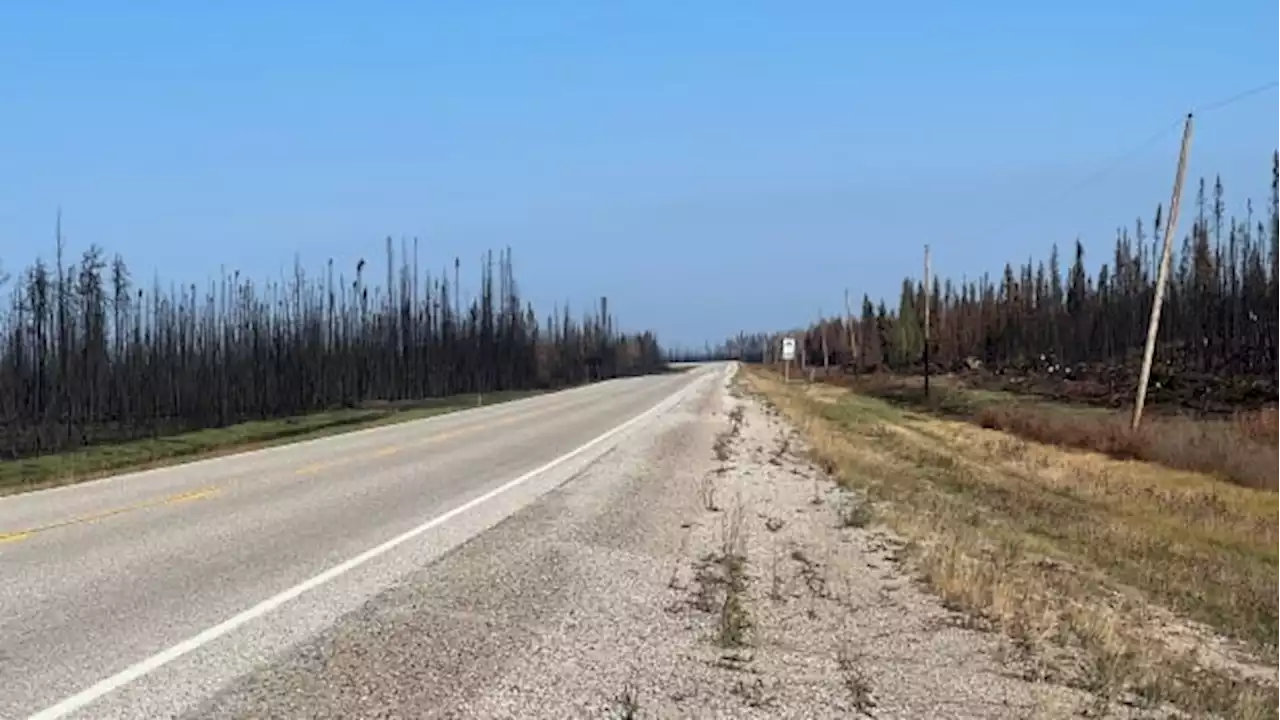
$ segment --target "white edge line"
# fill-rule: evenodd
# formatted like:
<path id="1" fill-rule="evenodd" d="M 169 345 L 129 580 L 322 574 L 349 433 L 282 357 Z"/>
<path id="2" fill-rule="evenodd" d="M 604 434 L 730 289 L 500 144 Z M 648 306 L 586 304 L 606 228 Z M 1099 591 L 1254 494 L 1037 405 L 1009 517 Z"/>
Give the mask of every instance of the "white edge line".
<path id="1" fill-rule="evenodd" d="M 323 585 L 412 539 L 556 467 L 635 425 L 674 406 L 712 374 L 708 373 L 660 401 L 651 408 L 570 451 L 497 487 L 288 589 L 277 594 L 204 631 L 143 660 L 57 703 L 30 716 L 27 720 L 53 720 L 70 715 L 95 701 L 266 614 L 307 592 Z"/>

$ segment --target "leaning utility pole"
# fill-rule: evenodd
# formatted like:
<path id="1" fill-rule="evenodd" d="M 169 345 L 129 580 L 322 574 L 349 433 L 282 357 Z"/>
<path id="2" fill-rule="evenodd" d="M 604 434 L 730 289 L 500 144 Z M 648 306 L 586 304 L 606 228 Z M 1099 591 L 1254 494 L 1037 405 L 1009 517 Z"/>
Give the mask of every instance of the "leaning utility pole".
<path id="1" fill-rule="evenodd" d="M 1192 114 L 1189 113 L 1186 118 L 1172 196 L 1165 228 L 1162 254 L 1158 273 L 1134 407 L 1131 420 L 1131 430 L 1137 430 L 1140 425 L 1143 412 L 1157 336 L 1165 288 L 1171 262 L 1173 237 L 1176 226 L 1184 177 L 1191 139 L 1193 122 Z"/>
<path id="2" fill-rule="evenodd" d="M 924 369 L 924 394 L 927 399 L 930 393 L 930 249 L 927 243 L 924 249 L 924 308 L 923 315 L 924 325 L 923 329 L 924 343 L 923 353 Z"/>

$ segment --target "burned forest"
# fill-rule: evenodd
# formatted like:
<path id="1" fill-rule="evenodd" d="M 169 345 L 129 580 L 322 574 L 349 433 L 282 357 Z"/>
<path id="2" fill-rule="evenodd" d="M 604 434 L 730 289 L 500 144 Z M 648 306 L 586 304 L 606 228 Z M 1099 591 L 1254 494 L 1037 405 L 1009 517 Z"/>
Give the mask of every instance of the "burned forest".
<path id="1" fill-rule="evenodd" d="M 1057 394 L 1082 395 L 1115 406 L 1131 401 L 1154 296 L 1165 210 L 1158 205 L 1151 219 L 1117 230 L 1112 252 L 1092 271 L 1081 242 L 1074 243 L 1067 268 L 1056 244 L 1045 260 L 1006 264 L 1000 273 L 976 278 L 933 278 L 928 294 L 931 366 L 937 371 L 1001 378 L 1001 382 L 1050 383 Z M 1229 217 L 1224 181 L 1201 179 L 1193 191 L 1189 231 L 1175 242 L 1150 391 L 1153 400 L 1193 410 L 1210 411 L 1274 404 L 1277 393 L 1277 339 L 1280 329 L 1277 265 L 1280 234 L 1279 155 L 1271 154 L 1271 193 L 1267 207 L 1259 211 L 1246 202 L 1244 217 Z M 866 296 L 847 316 L 821 319 L 795 333 L 807 367 L 841 367 L 850 371 L 920 372 L 924 353 L 925 286 L 917 277 L 903 279 L 895 306 Z M 778 344 L 779 334 L 740 335 L 704 355 L 760 359 Z"/>
<path id="2" fill-rule="evenodd" d="M 0 272 L 10 302 L 0 318 L 0 451 L 7 460 L 56 453 L 92 445 L 155 437 L 249 421 L 290 417 L 327 409 L 359 407 L 372 401 L 404 401 L 513 390 L 552 389 L 600 379 L 659 371 L 666 366 L 654 334 L 620 332 L 605 298 L 579 319 L 566 306 L 540 319 L 518 291 L 510 250 L 484 255 L 476 297 L 463 306 L 458 259 L 435 273 L 420 270 L 418 241 L 401 243 L 398 261 L 392 239 L 386 240 L 386 282 L 376 282 L 366 260 L 345 271 L 330 261 L 319 277 L 309 277 L 297 260 L 291 278 L 263 283 L 226 271 L 203 287 L 135 283 L 125 260 L 94 245 L 72 260 L 59 233 L 53 262 L 40 258 L 23 271 Z"/>

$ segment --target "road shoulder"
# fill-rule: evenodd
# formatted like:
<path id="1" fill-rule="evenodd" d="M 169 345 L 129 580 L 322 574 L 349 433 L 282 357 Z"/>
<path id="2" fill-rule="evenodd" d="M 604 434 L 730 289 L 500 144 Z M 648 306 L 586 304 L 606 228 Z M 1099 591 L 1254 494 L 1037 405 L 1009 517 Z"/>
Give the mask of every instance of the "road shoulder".
<path id="1" fill-rule="evenodd" d="M 912 583 L 892 535 L 872 527 L 856 503 L 803 458 L 798 435 L 753 400 L 738 398 L 727 383 L 692 396 L 637 432 L 574 479 L 346 617 L 331 629 L 222 692 L 188 717 L 733 717 L 1035 717 L 1072 691 L 1037 685 L 1004 671 L 995 638 L 971 629 Z"/>

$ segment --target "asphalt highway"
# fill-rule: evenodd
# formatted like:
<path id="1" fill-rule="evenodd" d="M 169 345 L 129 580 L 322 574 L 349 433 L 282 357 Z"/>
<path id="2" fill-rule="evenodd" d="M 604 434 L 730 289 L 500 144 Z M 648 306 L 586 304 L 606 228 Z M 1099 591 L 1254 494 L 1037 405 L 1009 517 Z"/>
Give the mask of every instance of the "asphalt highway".
<path id="1" fill-rule="evenodd" d="M 0 499 L 0 718 L 153 718 L 178 716 L 241 675 L 325 628 L 401 578 L 488 529 L 590 465 L 642 425 L 722 375 L 720 365 L 668 375 L 623 379 L 443 416 Z"/>

